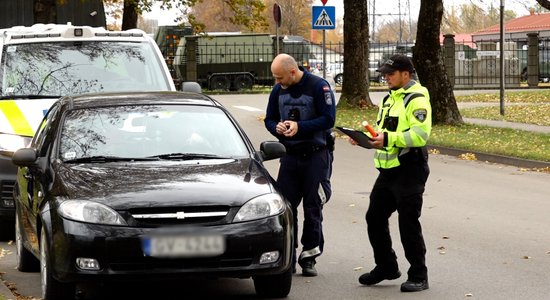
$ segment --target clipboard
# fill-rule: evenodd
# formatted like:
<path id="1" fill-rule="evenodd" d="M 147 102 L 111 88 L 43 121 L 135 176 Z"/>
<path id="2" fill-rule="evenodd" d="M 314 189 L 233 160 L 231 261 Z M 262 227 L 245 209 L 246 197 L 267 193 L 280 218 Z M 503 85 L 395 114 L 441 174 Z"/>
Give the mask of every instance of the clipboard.
<path id="1" fill-rule="evenodd" d="M 373 149 L 372 148 L 370 144 L 370 141 L 374 140 L 365 133 L 366 132 L 356 130 L 354 129 L 337 126 L 335 128 L 339 130 L 341 132 L 347 135 L 357 142 L 359 146 L 369 149 Z"/>

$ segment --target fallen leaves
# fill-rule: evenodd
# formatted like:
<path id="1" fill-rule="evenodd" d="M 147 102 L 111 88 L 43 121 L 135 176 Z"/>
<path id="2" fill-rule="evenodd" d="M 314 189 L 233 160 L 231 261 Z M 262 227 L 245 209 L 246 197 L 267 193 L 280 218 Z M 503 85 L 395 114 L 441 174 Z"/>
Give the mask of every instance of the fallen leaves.
<path id="1" fill-rule="evenodd" d="M 476 155 L 472 153 L 463 153 L 458 156 L 459 159 L 465 160 L 476 161 L 477 159 Z"/>

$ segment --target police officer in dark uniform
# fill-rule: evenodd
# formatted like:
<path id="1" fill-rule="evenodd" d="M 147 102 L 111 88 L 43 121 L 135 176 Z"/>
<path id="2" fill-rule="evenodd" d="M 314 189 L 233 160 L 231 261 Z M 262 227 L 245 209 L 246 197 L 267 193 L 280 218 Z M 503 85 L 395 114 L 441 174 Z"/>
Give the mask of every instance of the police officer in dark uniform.
<path id="1" fill-rule="evenodd" d="M 294 225 L 295 247 L 298 247 L 297 207 L 302 203 L 304 214 L 304 218 L 301 241 L 303 247 L 298 259 L 298 263 L 302 268 L 302 275 L 307 276 L 317 276 L 316 259 L 323 251 L 324 240 L 322 228 L 322 207 L 331 196 L 330 178 L 332 158 L 331 147 L 332 139 L 330 133 L 335 123 L 335 101 L 333 92 L 326 80 L 310 73 L 298 66 L 294 58 L 287 54 L 280 54 L 274 58 L 271 68 L 276 83 L 270 95 L 266 111 L 265 124 L 266 128 L 285 145 L 288 154 L 281 158 L 277 182 L 282 193 L 292 205 L 294 216 Z M 292 261 L 296 263 L 296 253 Z"/>

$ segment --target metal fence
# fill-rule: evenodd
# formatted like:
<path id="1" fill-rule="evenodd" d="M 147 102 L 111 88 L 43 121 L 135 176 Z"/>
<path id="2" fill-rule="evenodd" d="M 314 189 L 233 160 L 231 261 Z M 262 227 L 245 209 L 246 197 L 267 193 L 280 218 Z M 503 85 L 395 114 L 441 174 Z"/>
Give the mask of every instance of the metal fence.
<path id="1" fill-rule="evenodd" d="M 300 65 L 313 72 L 322 74 L 324 69 L 327 75 L 333 77 L 339 86 L 344 81 L 343 66 L 344 61 L 343 43 L 328 43 L 324 46 L 303 40 L 282 39 L 277 42 L 271 35 L 255 35 L 254 40 L 242 39 L 237 42 L 220 42 L 214 39 L 187 39 L 179 44 L 175 57 L 168 60 L 174 79 L 178 83 L 182 81 L 198 81 L 205 89 L 224 89 L 235 90 L 252 88 L 254 86 L 273 86 L 273 81 L 270 66 L 273 57 L 277 54 L 277 50 L 292 55 Z M 500 47 L 497 41 L 455 41 L 453 36 L 446 36 L 441 48 L 444 61 L 451 83 L 456 89 L 491 88 L 498 88 L 500 83 Z M 504 44 L 504 62 L 505 86 L 510 87 L 538 87 L 540 83 L 550 82 L 550 40 L 540 40 L 535 35 L 531 42 L 527 39 L 509 40 Z M 370 43 L 369 48 L 369 77 L 371 86 L 386 85 L 376 69 L 387 59 L 394 54 L 399 53 L 412 57 L 412 43 Z"/>

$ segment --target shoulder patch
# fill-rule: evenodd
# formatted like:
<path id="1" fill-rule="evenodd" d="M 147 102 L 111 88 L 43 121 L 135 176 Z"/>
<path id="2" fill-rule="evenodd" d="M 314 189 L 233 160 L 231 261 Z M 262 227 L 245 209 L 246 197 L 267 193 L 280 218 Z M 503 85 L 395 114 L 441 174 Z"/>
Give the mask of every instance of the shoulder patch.
<path id="1" fill-rule="evenodd" d="M 332 105 L 332 94 L 329 90 L 329 92 L 325 92 L 324 95 L 325 99 L 325 103 L 328 105 Z"/>
<path id="2" fill-rule="evenodd" d="M 325 92 L 329 92 L 330 91 L 330 87 L 326 85 L 323 86 L 323 91 Z"/>
<path id="3" fill-rule="evenodd" d="M 413 110 L 413 114 L 416 119 L 421 122 L 424 122 L 426 120 L 427 114 L 427 110 L 425 109 L 418 109 L 414 111 Z"/>

